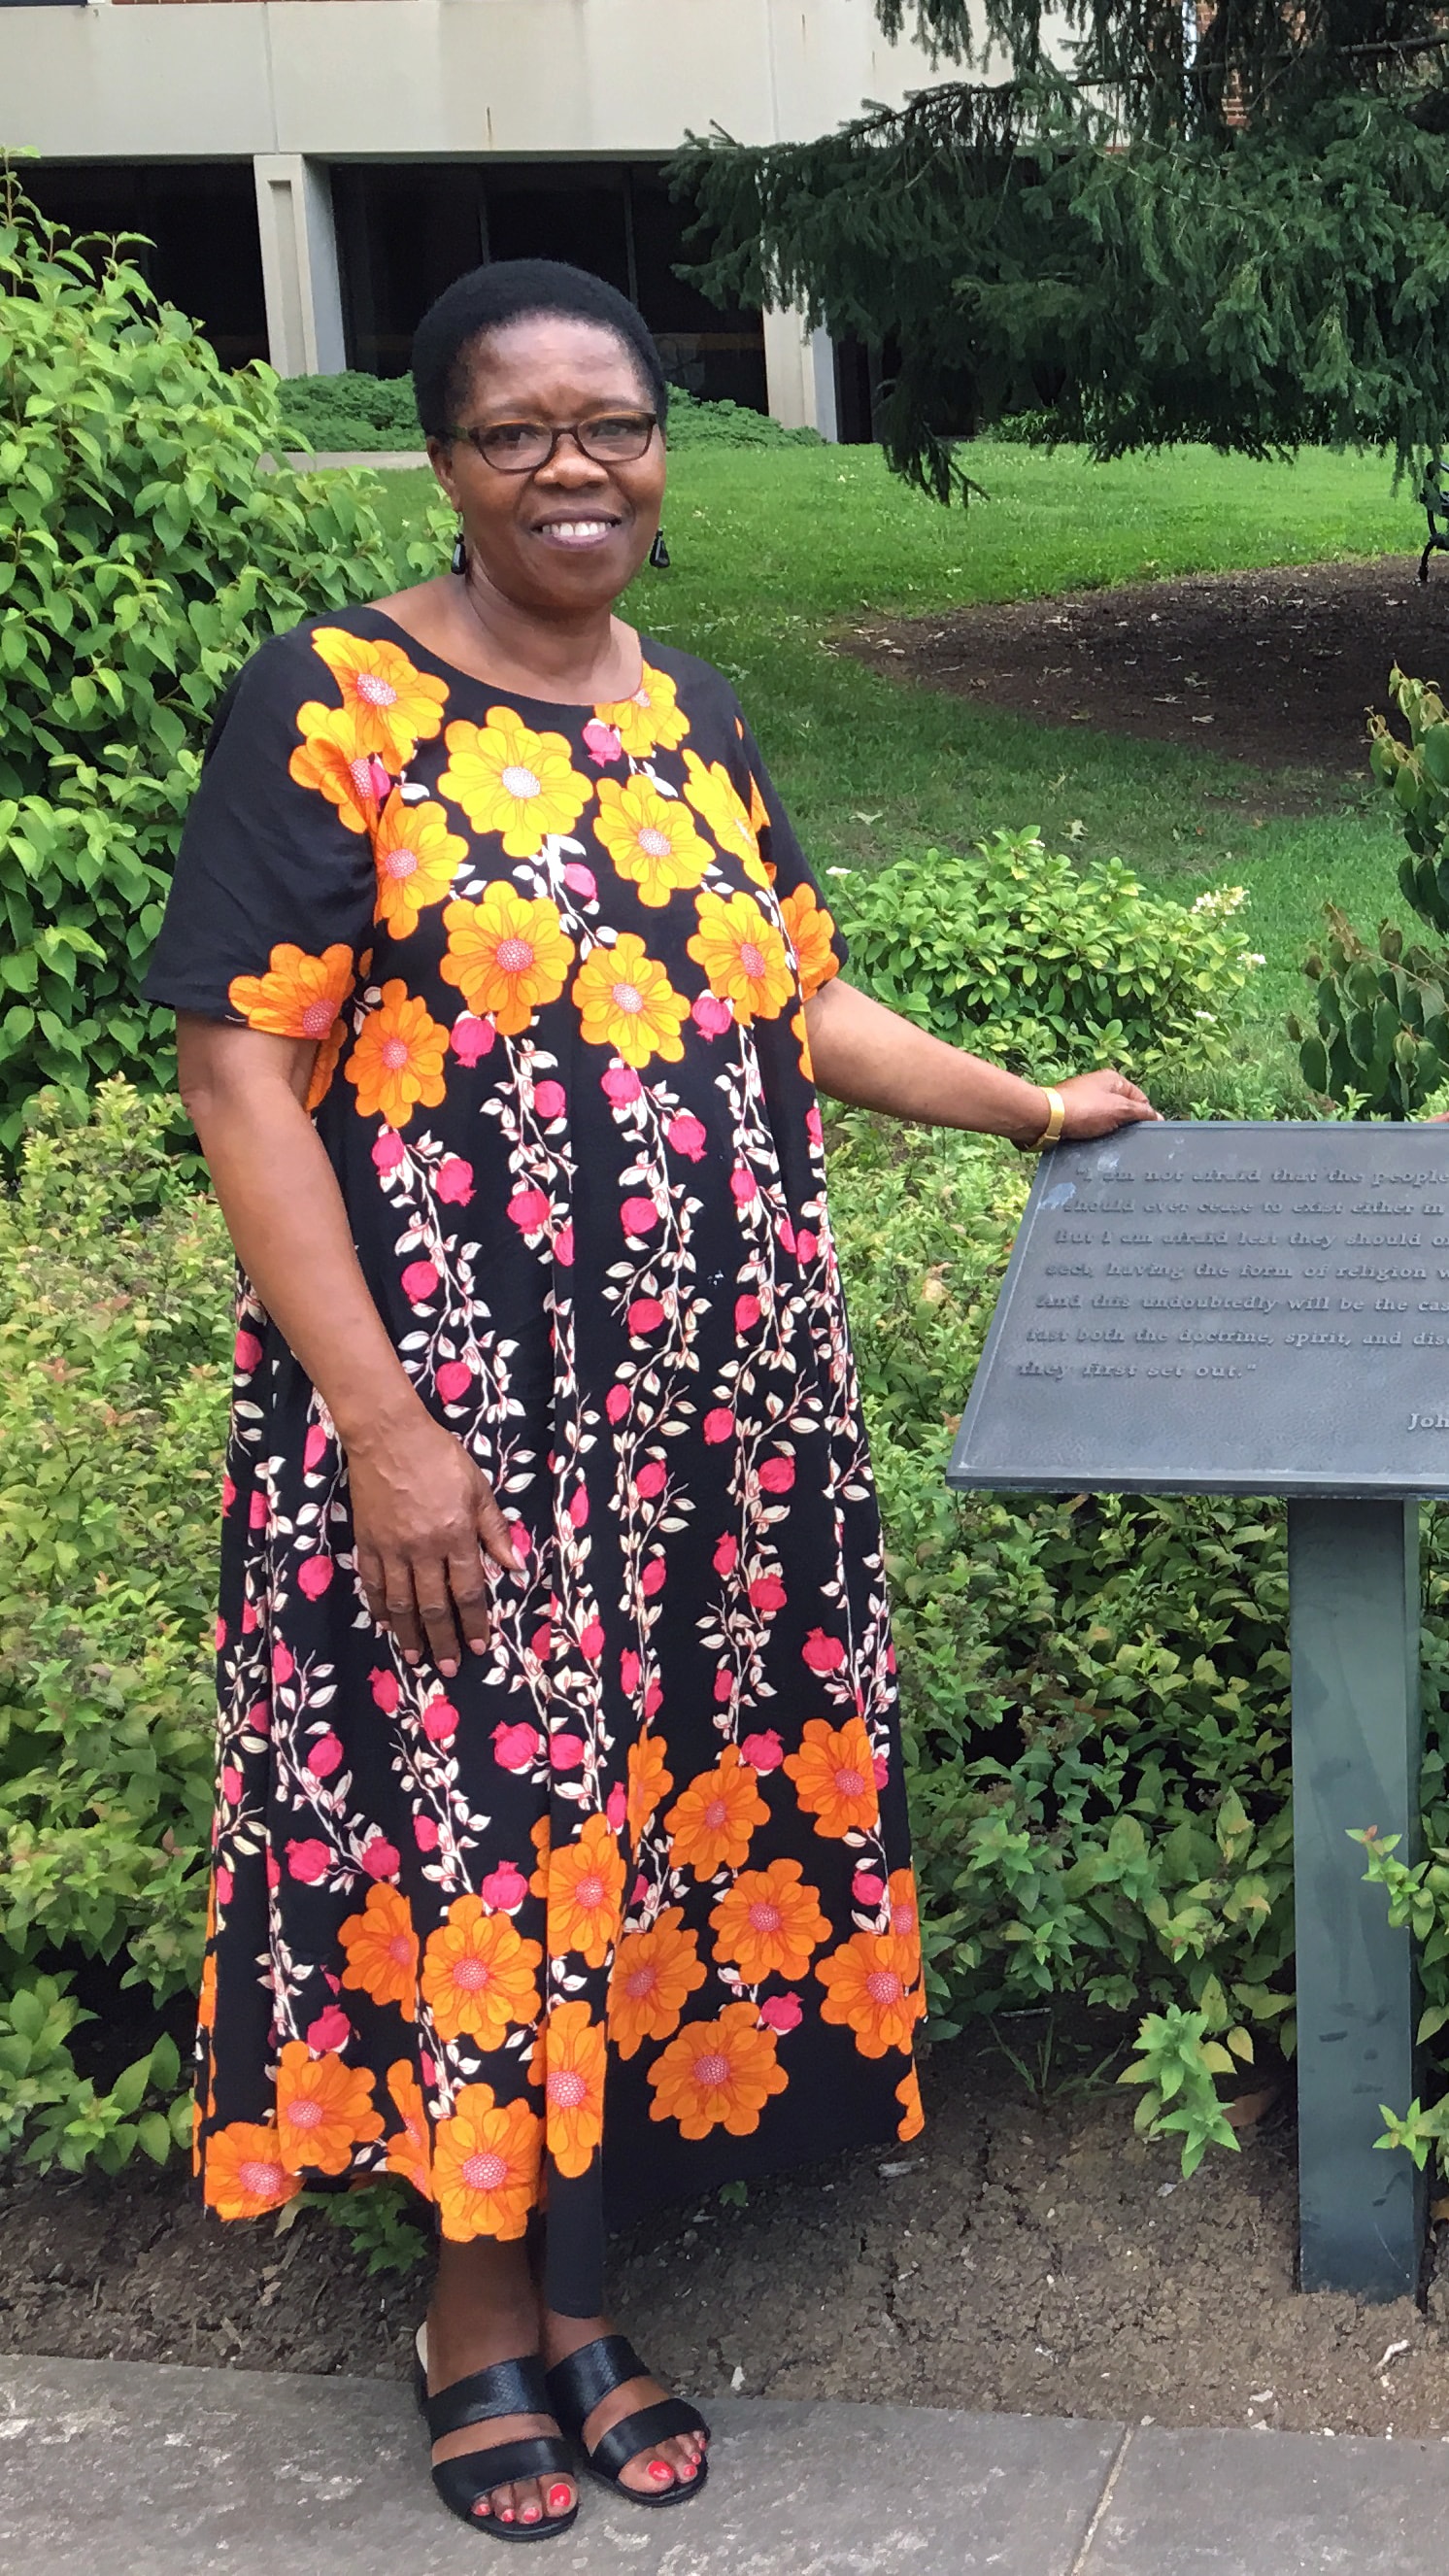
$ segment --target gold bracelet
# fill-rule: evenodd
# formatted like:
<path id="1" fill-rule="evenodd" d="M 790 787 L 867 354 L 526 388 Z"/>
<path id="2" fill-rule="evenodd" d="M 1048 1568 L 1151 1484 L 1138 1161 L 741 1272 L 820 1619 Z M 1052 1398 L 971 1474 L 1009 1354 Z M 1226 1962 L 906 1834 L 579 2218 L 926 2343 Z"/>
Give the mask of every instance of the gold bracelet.
<path id="1" fill-rule="evenodd" d="M 1042 1086 L 1047 1100 L 1049 1113 L 1046 1127 L 1038 1138 L 1017 1149 L 1026 1153 L 1037 1153 L 1047 1150 L 1060 1140 L 1065 1123 L 1066 1105 L 1061 1091 L 1051 1086 Z"/>

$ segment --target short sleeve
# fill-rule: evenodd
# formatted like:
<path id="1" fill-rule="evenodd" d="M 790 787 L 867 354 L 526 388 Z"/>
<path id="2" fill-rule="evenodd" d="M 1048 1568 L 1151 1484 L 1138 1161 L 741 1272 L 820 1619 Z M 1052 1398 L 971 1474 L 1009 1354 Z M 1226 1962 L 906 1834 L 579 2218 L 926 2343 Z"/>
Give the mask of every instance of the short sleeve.
<path id="1" fill-rule="evenodd" d="M 779 901 L 787 935 L 794 950 L 802 998 L 807 1001 L 848 964 L 848 945 L 822 898 L 820 888 L 750 730 L 741 717 L 738 721 L 743 755 L 748 769 L 750 822 L 758 837 L 760 854 Z"/>
<path id="2" fill-rule="evenodd" d="M 319 699 L 330 694 L 328 672 L 310 648 L 310 629 L 270 640 L 249 660 L 220 703 L 203 758 L 201 779 L 186 818 L 165 916 L 145 984 L 146 998 L 181 1011 L 249 1025 L 275 1035 L 326 1039 L 352 990 L 369 940 L 377 894 L 370 829 L 377 801 L 339 725 Z"/>

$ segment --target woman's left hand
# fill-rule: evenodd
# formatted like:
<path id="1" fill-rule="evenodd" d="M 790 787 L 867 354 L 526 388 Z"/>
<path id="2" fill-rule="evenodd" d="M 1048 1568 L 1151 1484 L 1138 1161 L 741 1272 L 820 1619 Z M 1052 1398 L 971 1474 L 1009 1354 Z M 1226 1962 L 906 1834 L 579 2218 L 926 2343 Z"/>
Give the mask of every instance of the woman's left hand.
<path id="1" fill-rule="evenodd" d="M 1070 1078 L 1058 1086 L 1067 1111 L 1062 1132 L 1064 1141 L 1100 1138 L 1131 1122 L 1160 1121 L 1161 1116 L 1141 1089 L 1112 1068 Z"/>

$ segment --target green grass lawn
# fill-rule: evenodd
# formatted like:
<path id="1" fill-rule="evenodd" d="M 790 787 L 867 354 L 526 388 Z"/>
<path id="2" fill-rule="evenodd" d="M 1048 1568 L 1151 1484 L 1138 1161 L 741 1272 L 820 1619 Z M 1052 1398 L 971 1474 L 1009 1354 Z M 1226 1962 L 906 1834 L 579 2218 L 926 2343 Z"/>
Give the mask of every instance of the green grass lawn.
<path id="1" fill-rule="evenodd" d="M 996 827 L 1038 823 L 1049 839 L 1089 856 L 1120 852 L 1149 880 L 1185 897 L 1225 880 L 1250 887 L 1255 944 L 1267 955 L 1258 1008 L 1277 1019 L 1303 992 L 1298 963 L 1329 896 L 1369 924 L 1394 905 L 1395 835 L 1375 793 L 1326 779 L 1321 812 L 1255 817 L 1259 774 L 1196 752 L 1027 723 L 918 686 L 884 679 L 831 649 L 831 636 L 861 612 L 920 612 L 1169 575 L 1418 550 L 1419 515 L 1383 460 L 1308 453 L 1295 465 L 1261 465 L 1190 450 L 1096 467 L 1079 454 L 990 445 L 978 448 L 972 466 L 989 497 L 948 513 L 891 479 L 873 448 L 684 452 L 673 460 L 666 523 L 674 569 L 640 577 L 627 608 L 645 630 L 716 662 L 734 682 L 817 866 L 870 865 L 934 844 L 960 846 Z M 421 474 L 389 475 L 388 510 L 400 527 L 415 519 L 428 483 Z"/>

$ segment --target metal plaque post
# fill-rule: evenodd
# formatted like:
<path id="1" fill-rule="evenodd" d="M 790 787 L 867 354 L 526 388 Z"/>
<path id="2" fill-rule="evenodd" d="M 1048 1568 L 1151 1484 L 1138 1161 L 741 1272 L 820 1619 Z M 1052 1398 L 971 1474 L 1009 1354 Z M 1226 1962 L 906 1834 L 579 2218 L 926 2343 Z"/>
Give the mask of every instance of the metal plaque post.
<path id="1" fill-rule="evenodd" d="M 1294 1499 L 1288 1505 L 1298 2029 L 1298 2110 L 1301 2286 L 1384 2300 L 1416 2294 L 1424 2245 L 1425 2183 L 1406 2155 L 1376 2150 L 1382 2104 L 1403 2111 L 1415 2095 L 1415 1980 L 1410 1933 L 1390 1928 L 1385 1890 L 1362 1882 L 1348 1833 L 1372 1824 L 1414 1859 L 1419 1836 L 1420 1706 L 1420 1507 L 1403 1501 Z"/>

